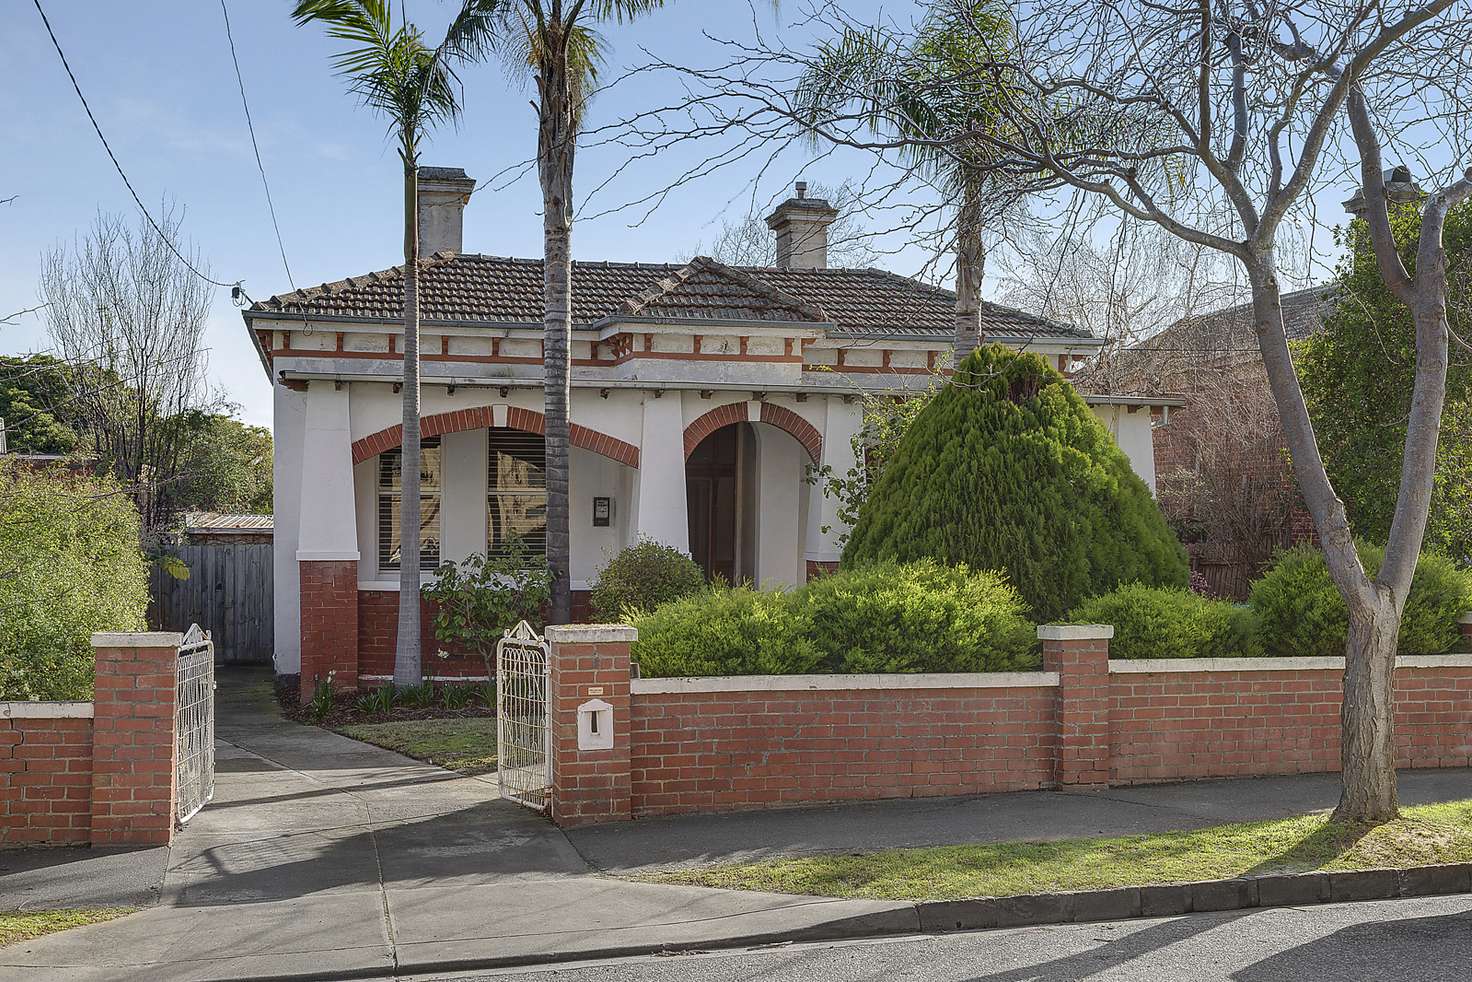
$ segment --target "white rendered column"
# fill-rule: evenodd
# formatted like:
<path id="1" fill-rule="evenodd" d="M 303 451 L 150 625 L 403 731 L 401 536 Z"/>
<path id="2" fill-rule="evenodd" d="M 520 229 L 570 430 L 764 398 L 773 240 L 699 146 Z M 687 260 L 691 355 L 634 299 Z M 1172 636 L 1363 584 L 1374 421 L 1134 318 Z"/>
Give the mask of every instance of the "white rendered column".
<path id="1" fill-rule="evenodd" d="M 358 547 L 348 388 L 323 381 L 312 381 L 307 392 L 300 458 L 299 533 L 295 561 L 357 561 L 360 555 Z"/>
<path id="2" fill-rule="evenodd" d="M 273 656 L 275 671 L 282 674 L 296 674 L 300 669 L 300 616 L 299 571 L 297 560 L 303 429 L 307 394 L 288 388 L 278 381 L 273 388 L 273 471 L 274 505 L 273 557 L 274 629 Z"/>
<path id="3" fill-rule="evenodd" d="M 684 447 L 684 425 L 681 397 L 679 391 L 668 391 L 658 398 L 649 392 L 644 396 L 638 477 L 635 482 L 634 527 L 636 536 L 648 538 L 689 554 L 689 540 Z"/>

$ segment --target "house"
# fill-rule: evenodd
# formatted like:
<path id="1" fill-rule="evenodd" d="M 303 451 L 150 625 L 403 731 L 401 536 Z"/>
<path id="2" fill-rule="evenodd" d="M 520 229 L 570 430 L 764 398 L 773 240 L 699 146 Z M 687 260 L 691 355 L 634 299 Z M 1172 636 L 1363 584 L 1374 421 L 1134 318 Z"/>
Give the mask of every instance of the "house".
<path id="1" fill-rule="evenodd" d="M 571 543 L 575 607 L 608 557 L 643 536 L 689 552 L 708 574 L 770 586 L 796 583 L 839 560 L 838 504 L 807 479 L 814 464 L 845 474 L 855 463 L 851 440 L 861 429 L 863 393 L 903 394 L 923 388 L 948 361 L 953 333 L 954 294 L 885 271 L 827 267 L 827 229 L 837 212 L 799 186 L 767 219 L 777 239 L 777 263 L 771 267 L 731 267 L 705 257 L 682 263 L 575 262 L 573 268 Z M 301 672 L 305 684 L 333 669 L 343 685 L 390 675 L 397 618 L 402 275 L 397 267 L 271 298 L 245 309 L 244 319 L 274 388 L 276 663 L 279 673 Z M 538 546 L 543 534 L 542 262 L 462 252 L 462 214 L 475 185 L 460 169 L 421 168 L 421 274 L 424 575 L 443 562 L 502 547 L 513 533 Z M 988 303 L 982 323 L 988 338 L 1037 352 L 1067 372 L 1095 353 L 1101 342 L 1075 328 Z M 1149 484 L 1153 482 L 1152 399 L 1090 395 L 1089 400 Z M 446 677 L 484 673 L 479 661 L 425 659 L 429 671 Z"/>
<path id="2" fill-rule="evenodd" d="M 182 540 L 188 544 L 207 545 L 224 543 L 237 544 L 263 544 L 273 542 L 273 515 L 203 512 L 189 512 L 183 518 Z"/>

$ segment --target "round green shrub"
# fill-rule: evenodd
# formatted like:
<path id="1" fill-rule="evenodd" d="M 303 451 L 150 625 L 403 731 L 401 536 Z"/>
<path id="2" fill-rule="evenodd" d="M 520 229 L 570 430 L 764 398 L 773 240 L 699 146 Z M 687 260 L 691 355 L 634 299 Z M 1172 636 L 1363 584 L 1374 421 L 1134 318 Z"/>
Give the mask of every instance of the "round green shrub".
<path id="1" fill-rule="evenodd" d="M 1324 557 L 1316 547 L 1304 545 L 1284 551 L 1265 575 L 1253 584 L 1249 602 L 1259 621 L 1262 642 L 1269 655 L 1344 656 L 1348 635 L 1348 610 L 1330 577 Z M 1472 574 L 1440 554 L 1426 553 L 1420 556 L 1405 607 L 1397 645 L 1399 654 L 1438 654 L 1451 650 L 1459 640 L 1458 616 L 1472 608 Z M 1367 572 L 1374 577 L 1383 559 L 1384 549 L 1360 544 L 1359 553 Z"/>
<path id="2" fill-rule="evenodd" d="M 1071 384 L 1038 356 L 990 344 L 964 359 L 952 380 L 915 418 L 863 505 L 842 557 L 845 567 L 931 558 L 947 564 L 1002 571 L 1038 618 L 1055 619 L 1085 599 L 1125 583 L 1185 587 L 1189 581 L 1187 559 L 1143 481 Z"/>
<path id="3" fill-rule="evenodd" d="M 606 623 L 626 618 L 628 611 L 649 611 L 662 604 L 701 592 L 706 586 L 702 571 L 692 558 L 676 549 L 647 539 L 641 539 L 638 543 L 618 552 L 599 573 L 590 595 L 590 603 L 594 616 Z"/>
<path id="4" fill-rule="evenodd" d="M 1110 658 L 1124 659 L 1209 658 L 1252 657 L 1264 655 L 1254 615 L 1248 607 L 1205 597 L 1186 590 L 1129 584 L 1083 602 L 1069 613 L 1067 622 L 1078 624 L 1110 624 L 1116 629 L 1110 644 Z"/>
<path id="5" fill-rule="evenodd" d="M 1013 671 L 1037 667 L 1036 630 L 1026 616 L 1026 605 L 1001 574 L 923 560 L 908 564 L 885 563 L 817 578 L 793 596 L 792 603 L 804 605 L 813 628 L 813 639 L 830 671 L 849 673 Z"/>
<path id="6" fill-rule="evenodd" d="M 823 670 L 821 654 L 812 639 L 812 624 L 799 604 L 780 591 L 764 592 L 745 587 L 711 587 L 698 594 L 673 601 L 636 615 L 632 620 L 639 633 L 631 652 L 644 677 L 780 674 L 801 674 Z"/>

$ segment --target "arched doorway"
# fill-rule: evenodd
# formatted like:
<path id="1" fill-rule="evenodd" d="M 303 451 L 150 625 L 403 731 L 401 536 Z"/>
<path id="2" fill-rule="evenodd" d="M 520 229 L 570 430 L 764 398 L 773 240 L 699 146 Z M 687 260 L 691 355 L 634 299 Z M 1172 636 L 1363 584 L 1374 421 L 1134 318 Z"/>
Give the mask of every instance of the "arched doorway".
<path id="1" fill-rule="evenodd" d="M 764 423 L 734 422 L 710 432 L 692 451 L 686 462 L 686 494 L 690 552 L 709 580 L 719 578 L 734 584 L 749 580 L 763 587 L 800 584 L 805 578 L 803 551 L 808 499 L 805 475 L 808 459 L 802 445 L 782 428 Z"/>

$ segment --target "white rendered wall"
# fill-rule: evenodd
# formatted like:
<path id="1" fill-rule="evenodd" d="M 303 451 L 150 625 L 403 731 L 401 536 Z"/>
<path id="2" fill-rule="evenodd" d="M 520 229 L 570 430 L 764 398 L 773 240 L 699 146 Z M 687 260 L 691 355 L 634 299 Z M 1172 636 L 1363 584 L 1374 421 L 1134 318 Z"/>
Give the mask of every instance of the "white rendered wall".
<path id="1" fill-rule="evenodd" d="M 299 530 L 298 512 L 301 483 L 301 453 L 306 394 L 289 389 L 278 382 L 273 387 L 273 470 L 274 503 L 273 562 L 274 621 L 273 659 L 276 673 L 294 674 L 300 671 L 300 615 L 299 570 L 296 556 Z"/>
<path id="2" fill-rule="evenodd" d="M 1148 407 L 1139 407 L 1132 412 L 1125 406 L 1100 405 L 1090 407 L 1129 459 L 1133 469 L 1146 484 L 1152 494 L 1156 492 L 1156 480 L 1153 443 L 1152 414 Z"/>
<path id="3" fill-rule="evenodd" d="M 349 411 L 349 388 L 336 386 L 326 381 L 311 382 L 306 396 L 300 460 L 299 528 L 296 556 L 297 561 L 358 561 L 360 557 L 357 529 Z"/>
<path id="4" fill-rule="evenodd" d="M 689 554 L 689 539 L 683 434 L 689 411 L 680 391 L 674 390 L 656 399 L 652 393 L 644 394 L 641 407 L 641 433 L 636 442 L 640 447 L 640 465 L 635 483 L 632 510 L 635 536 L 648 538 Z"/>
<path id="5" fill-rule="evenodd" d="M 845 402 L 843 398 L 831 396 L 824 400 L 822 462 L 836 478 L 846 478 L 856 463 L 852 441 L 863 427 L 863 406 L 857 399 Z M 840 540 L 848 528 L 838 517 L 839 500 L 833 495 L 824 495 L 821 481 L 808 487 L 808 517 L 804 529 L 805 559 L 819 562 L 837 562 L 841 557 Z"/>
<path id="6" fill-rule="evenodd" d="M 570 503 L 571 577 L 574 589 L 585 589 L 596 577 L 597 573 L 627 542 L 630 502 L 623 494 L 628 482 L 624 476 L 634 471 L 611 459 L 581 448 L 572 448 L 569 495 Z M 607 496 L 613 499 L 613 519 L 608 527 L 594 527 L 593 522 L 593 500 L 594 496 Z M 683 489 L 683 474 L 679 480 Z"/>

